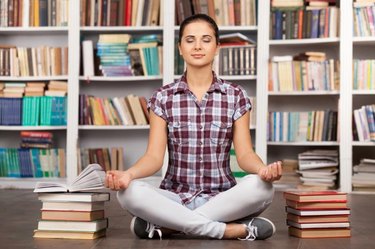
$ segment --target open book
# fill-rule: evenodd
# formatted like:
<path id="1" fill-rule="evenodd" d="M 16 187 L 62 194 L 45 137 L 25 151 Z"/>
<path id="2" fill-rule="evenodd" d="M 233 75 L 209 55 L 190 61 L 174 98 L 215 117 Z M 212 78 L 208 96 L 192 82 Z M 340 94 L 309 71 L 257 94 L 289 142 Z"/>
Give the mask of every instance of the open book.
<path id="1" fill-rule="evenodd" d="M 37 182 L 34 191 L 38 193 L 43 192 L 74 192 L 85 191 L 104 188 L 105 173 L 100 165 L 96 164 L 90 164 L 84 169 L 70 185 L 54 182 Z"/>

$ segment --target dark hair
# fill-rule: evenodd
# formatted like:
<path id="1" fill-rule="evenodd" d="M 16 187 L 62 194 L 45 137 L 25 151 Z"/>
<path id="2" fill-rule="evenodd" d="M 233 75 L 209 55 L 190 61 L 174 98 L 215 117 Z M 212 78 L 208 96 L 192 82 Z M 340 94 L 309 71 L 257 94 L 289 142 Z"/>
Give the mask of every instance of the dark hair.
<path id="1" fill-rule="evenodd" d="M 183 33 L 184 30 L 187 25 L 194 22 L 203 21 L 209 24 L 214 31 L 214 33 L 216 40 L 216 44 L 219 44 L 219 30 L 217 25 L 214 19 L 213 19 L 209 16 L 205 14 L 196 14 L 191 16 L 190 16 L 183 20 L 183 21 L 180 25 L 178 42 L 181 43 L 181 41 Z"/>

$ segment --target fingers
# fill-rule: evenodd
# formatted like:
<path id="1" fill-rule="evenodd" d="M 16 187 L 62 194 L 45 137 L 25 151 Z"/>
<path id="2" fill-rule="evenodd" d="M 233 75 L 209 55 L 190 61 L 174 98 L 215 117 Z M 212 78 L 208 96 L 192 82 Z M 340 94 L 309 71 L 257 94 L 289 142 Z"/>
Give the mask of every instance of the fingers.
<path id="1" fill-rule="evenodd" d="M 117 176 L 112 172 L 108 171 L 110 172 L 107 172 L 105 182 L 105 186 L 110 189 L 115 190 L 120 190 L 119 184 L 119 180 Z"/>
<path id="2" fill-rule="evenodd" d="M 261 172 L 261 177 L 266 181 L 272 182 L 280 179 L 282 174 L 282 166 L 281 161 L 278 161 L 268 165 L 265 169 L 265 170 Z"/>

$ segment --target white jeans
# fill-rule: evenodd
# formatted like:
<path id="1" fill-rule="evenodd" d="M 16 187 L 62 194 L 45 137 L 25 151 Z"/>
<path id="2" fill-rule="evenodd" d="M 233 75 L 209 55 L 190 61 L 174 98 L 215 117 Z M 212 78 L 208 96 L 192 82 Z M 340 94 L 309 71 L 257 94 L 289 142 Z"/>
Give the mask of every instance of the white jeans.
<path id="1" fill-rule="evenodd" d="M 223 192 L 208 200 L 197 197 L 189 204 L 183 205 L 178 195 L 172 192 L 155 187 L 147 183 L 140 181 L 132 181 L 128 188 L 117 193 L 117 197 L 121 206 L 126 209 L 132 214 L 156 225 L 182 232 L 187 234 L 221 239 L 224 234 L 226 223 L 257 216 L 267 208 L 272 202 L 274 191 L 272 184 L 262 180 L 256 175 L 248 175 L 239 181 L 237 185 L 227 191 Z"/>

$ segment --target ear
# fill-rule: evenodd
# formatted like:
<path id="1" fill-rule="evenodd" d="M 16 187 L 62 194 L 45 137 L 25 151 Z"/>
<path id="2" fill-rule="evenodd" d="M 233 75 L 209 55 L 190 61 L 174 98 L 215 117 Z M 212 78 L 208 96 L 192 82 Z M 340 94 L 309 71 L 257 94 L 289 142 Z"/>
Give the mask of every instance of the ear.
<path id="1" fill-rule="evenodd" d="M 180 43 L 178 43 L 179 56 L 180 55 L 182 55 Z"/>
<path id="2" fill-rule="evenodd" d="M 220 42 L 217 46 L 216 50 L 215 55 L 218 55 L 220 51 L 220 47 L 221 49 L 220 44 Z"/>

